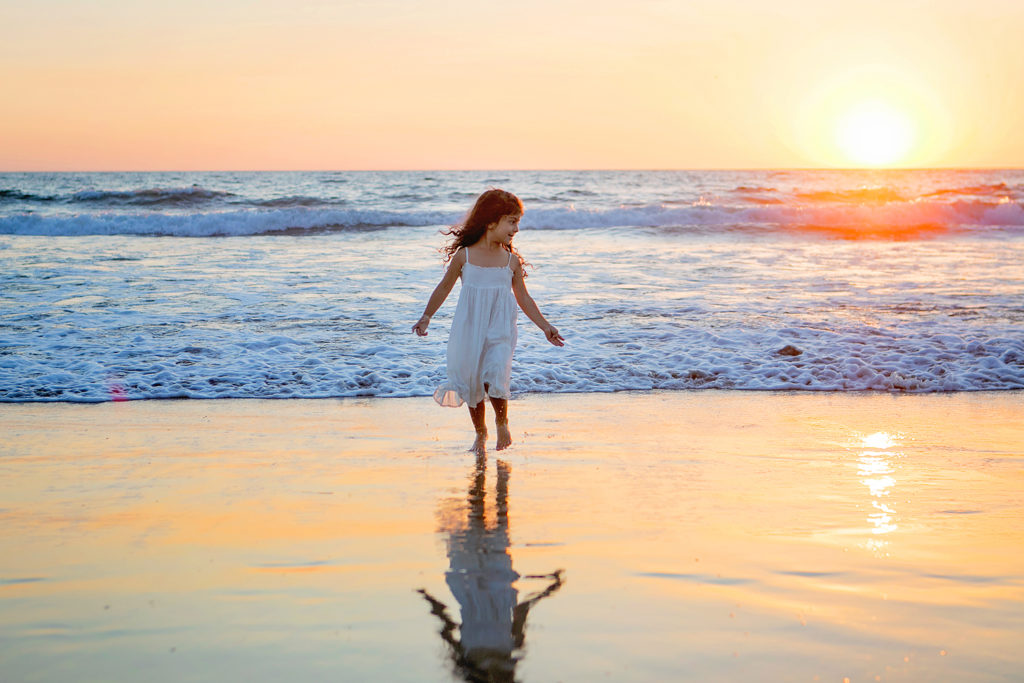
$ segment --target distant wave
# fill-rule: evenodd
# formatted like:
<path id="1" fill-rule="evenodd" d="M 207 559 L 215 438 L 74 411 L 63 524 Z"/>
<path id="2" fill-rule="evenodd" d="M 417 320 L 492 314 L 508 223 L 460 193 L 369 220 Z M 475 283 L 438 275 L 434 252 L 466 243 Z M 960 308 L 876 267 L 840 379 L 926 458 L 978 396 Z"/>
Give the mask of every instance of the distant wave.
<path id="1" fill-rule="evenodd" d="M 85 190 L 63 195 L 42 195 L 11 189 L 0 189 L 0 203 L 37 203 L 48 204 L 59 203 L 73 209 L 77 206 L 87 210 L 126 207 L 150 208 L 158 210 L 162 208 L 189 209 L 220 205 L 254 208 L 268 208 L 323 207 L 340 206 L 347 203 L 344 199 L 297 195 L 259 199 L 249 199 L 235 193 L 224 191 L 211 190 L 195 185 L 183 188 L 150 188 L 131 190 Z"/>
<path id="2" fill-rule="evenodd" d="M 946 230 L 987 228 L 1024 229 L 1024 206 L 1014 201 L 964 201 L 950 202 L 920 201 L 877 204 L 850 204 L 824 203 L 784 205 L 776 201 L 760 203 L 756 206 L 719 205 L 709 201 L 704 200 L 681 206 L 659 205 L 634 206 L 600 210 L 552 209 L 528 210 L 523 220 L 523 227 L 549 229 L 610 228 L 623 226 L 653 228 L 728 229 L 740 231 L 827 229 L 880 236 L 888 230 L 895 234 L 912 229 Z"/>
<path id="3" fill-rule="evenodd" d="M 0 218 L 0 234 L 63 236 L 108 235 L 140 235 L 196 237 L 252 236 L 259 235 L 317 233 L 345 230 L 384 229 L 389 227 L 442 225 L 457 221 L 458 215 L 442 212 L 410 212 L 290 208 L 286 209 L 230 211 L 179 215 L 159 213 L 133 214 L 87 214 L 47 217 L 29 214 Z"/>
<path id="4" fill-rule="evenodd" d="M 849 236 L 895 236 L 914 231 L 979 230 L 995 228 L 1017 232 L 1024 229 L 1024 207 L 1016 201 L 956 201 L 952 202 L 921 201 L 878 204 L 719 206 L 705 201 L 682 206 L 650 205 L 603 209 L 546 208 L 528 210 L 523 219 L 523 228 L 553 230 L 631 227 L 693 231 L 713 230 L 758 231 L 796 230 L 833 231 Z M 70 216 L 45 216 L 28 213 L 0 218 L 0 234 L 43 235 L 157 235 L 191 237 L 235 236 L 373 229 L 407 226 L 438 226 L 452 224 L 462 216 L 460 212 L 311 208 L 303 206 L 304 198 L 290 198 L 279 202 L 299 204 L 291 207 L 183 214 L 151 213 L 86 213 Z"/>
<path id="5" fill-rule="evenodd" d="M 891 188 L 885 187 L 871 187 L 843 190 L 835 190 L 800 193 L 796 195 L 800 199 L 818 202 L 865 203 L 881 203 L 906 201 L 905 197 Z"/>
<path id="6" fill-rule="evenodd" d="M 341 206 L 348 203 L 342 199 L 327 199 L 315 197 L 303 196 L 289 196 L 285 197 L 260 200 L 255 200 L 249 203 L 255 206 L 266 208 L 315 208 L 337 206 Z"/>
<path id="7" fill-rule="evenodd" d="M 111 207 L 127 206 L 160 208 L 165 207 L 185 208 L 196 207 L 215 201 L 236 197 L 232 192 L 208 190 L 195 185 L 190 187 L 180 188 L 148 188 L 132 190 L 83 190 L 68 194 L 43 195 L 12 189 L 0 189 L 0 203 L 41 203 L 46 204 L 59 203 L 70 206 L 80 205 L 84 207 L 106 206 Z"/>
<path id="8" fill-rule="evenodd" d="M 124 191 L 100 190 L 87 190 L 74 193 L 66 197 L 67 201 L 77 203 L 96 203 L 114 205 L 145 206 L 190 206 L 237 196 L 232 192 L 210 190 L 195 185 L 184 188 L 148 188 Z"/>
<path id="9" fill-rule="evenodd" d="M 942 189 L 937 190 L 924 194 L 923 197 L 948 196 L 972 196 L 1011 195 L 1020 191 L 1020 186 L 1015 189 L 1010 187 L 1005 183 L 996 183 L 994 184 L 983 184 L 958 188 Z"/>
<path id="10" fill-rule="evenodd" d="M 733 194 L 741 197 L 743 202 L 759 205 L 777 205 L 784 204 L 785 200 L 777 189 L 768 187 L 760 187 L 740 186 L 732 190 Z"/>
<path id="11" fill-rule="evenodd" d="M 13 189 L 0 189 L 0 203 L 47 204 L 57 203 L 74 210 L 77 206 L 85 213 L 106 208 L 136 207 L 142 209 L 200 209 L 212 206 L 234 206 L 248 208 L 313 208 L 342 206 L 347 203 L 344 199 L 297 195 L 259 199 L 249 199 L 232 192 L 206 189 L 198 185 L 181 188 L 148 188 L 132 190 L 85 190 L 63 195 L 40 195 Z"/>
<path id="12" fill-rule="evenodd" d="M 39 195 L 11 189 L 0 189 L 0 204 L 7 202 L 52 202 L 58 198 L 52 195 Z"/>

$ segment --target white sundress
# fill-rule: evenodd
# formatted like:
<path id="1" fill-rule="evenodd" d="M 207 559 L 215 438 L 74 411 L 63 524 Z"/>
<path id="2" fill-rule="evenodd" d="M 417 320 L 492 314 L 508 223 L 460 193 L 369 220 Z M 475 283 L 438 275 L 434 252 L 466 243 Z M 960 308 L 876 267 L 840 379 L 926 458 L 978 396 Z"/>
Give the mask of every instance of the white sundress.
<path id="1" fill-rule="evenodd" d="M 465 262 L 461 272 L 462 285 L 450 332 L 447 349 L 447 381 L 435 391 L 434 398 L 442 406 L 457 407 L 465 403 L 474 406 L 487 397 L 510 399 L 510 379 L 512 358 L 517 339 L 517 323 L 518 307 L 511 289 L 513 271 L 511 251 L 506 266 L 489 267 L 477 266 L 470 263 L 468 250 L 465 250 Z"/>

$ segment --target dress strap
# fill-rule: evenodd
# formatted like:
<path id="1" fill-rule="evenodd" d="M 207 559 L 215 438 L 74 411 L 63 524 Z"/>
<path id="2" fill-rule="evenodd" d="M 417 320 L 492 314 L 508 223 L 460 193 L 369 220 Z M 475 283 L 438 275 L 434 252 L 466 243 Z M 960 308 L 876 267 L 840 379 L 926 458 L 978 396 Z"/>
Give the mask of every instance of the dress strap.
<path id="1" fill-rule="evenodd" d="M 506 265 L 506 267 L 510 267 L 511 265 L 512 253 L 513 252 L 509 251 L 508 261 Z"/>
<path id="2" fill-rule="evenodd" d="M 469 256 L 468 247 L 464 247 L 462 248 L 465 254 L 465 259 L 464 264 L 469 264 Z"/>

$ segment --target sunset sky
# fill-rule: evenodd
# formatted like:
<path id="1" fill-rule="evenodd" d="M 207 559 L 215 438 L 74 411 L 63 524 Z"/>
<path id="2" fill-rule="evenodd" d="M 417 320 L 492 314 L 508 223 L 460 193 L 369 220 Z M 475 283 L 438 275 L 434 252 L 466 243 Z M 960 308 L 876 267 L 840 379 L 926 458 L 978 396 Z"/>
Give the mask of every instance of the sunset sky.
<path id="1" fill-rule="evenodd" d="M 0 170 L 723 168 L 893 166 L 1024 167 L 1024 4 L 1017 0 L 868 0 L 864 2 L 699 0 L 523 0 L 519 2 L 375 0 L 238 0 L 155 2 L 148 0 L 0 0 Z"/>

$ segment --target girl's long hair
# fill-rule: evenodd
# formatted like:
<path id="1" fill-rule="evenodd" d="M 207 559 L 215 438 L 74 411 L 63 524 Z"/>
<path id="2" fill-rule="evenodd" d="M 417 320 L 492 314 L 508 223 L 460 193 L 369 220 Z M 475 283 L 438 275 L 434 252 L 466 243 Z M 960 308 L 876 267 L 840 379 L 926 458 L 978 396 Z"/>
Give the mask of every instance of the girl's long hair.
<path id="1" fill-rule="evenodd" d="M 467 247 L 479 241 L 485 234 L 489 225 L 508 215 L 522 215 L 524 210 L 521 200 L 512 193 L 496 188 L 491 188 L 480 195 L 472 208 L 462 221 L 441 232 L 452 237 L 451 241 L 440 249 L 444 255 L 444 264 L 448 263 L 462 247 Z M 520 264 L 527 265 L 513 244 L 506 248 L 519 260 Z"/>

